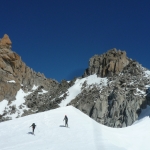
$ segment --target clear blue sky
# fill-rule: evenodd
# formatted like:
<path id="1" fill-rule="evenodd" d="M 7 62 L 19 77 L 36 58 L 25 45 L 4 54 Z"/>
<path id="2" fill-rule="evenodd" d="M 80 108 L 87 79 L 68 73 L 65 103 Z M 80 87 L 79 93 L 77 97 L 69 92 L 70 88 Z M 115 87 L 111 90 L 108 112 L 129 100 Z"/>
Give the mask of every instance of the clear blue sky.
<path id="1" fill-rule="evenodd" d="M 150 68 L 150 0 L 15 0 L 17 1 L 9 0 L 0 2 L 0 38 L 4 33 L 8 34 L 13 43 L 12 46 L 12 50 L 19 54 L 24 62 L 30 67 L 37 72 L 44 73 L 47 78 L 53 78 L 59 81 L 63 79 L 70 80 L 77 76 L 81 76 L 86 68 L 87 68 L 90 57 L 96 54 L 102 54 L 111 48 L 115 48 L 127 51 L 127 56 L 139 62 L 145 67 Z"/>

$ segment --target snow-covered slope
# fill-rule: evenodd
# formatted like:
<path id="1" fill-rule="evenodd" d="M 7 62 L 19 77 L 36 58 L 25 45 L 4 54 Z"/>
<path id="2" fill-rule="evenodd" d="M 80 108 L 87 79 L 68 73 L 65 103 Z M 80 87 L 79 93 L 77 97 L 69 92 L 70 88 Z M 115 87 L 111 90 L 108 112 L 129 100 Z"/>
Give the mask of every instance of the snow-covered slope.
<path id="1" fill-rule="evenodd" d="M 106 127 L 106 126 L 99 124 L 80 111 L 75 108 L 71 106 L 63 107 L 45 112 L 40 113 L 4 122 L 0 123 L 0 149 L 3 150 L 149 150 L 150 128 L 150 121 L 149 117 L 145 117 L 135 124 L 129 127 L 118 129 Z M 64 127 L 63 116 L 67 114 L 69 121 L 69 128 Z M 34 122 L 37 126 L 35 132 L 35 136 L 31 134 L 31 128 L 28 127 Z"/>
<path id="2" fill-rule="evenodd" d="M 66 99 L 65 99 L 58 105 L 61 107 L 65 106 L 69 103 L 80 93 L 81 93 L 83 84 L 86 82 L 86 83 L 88 86 L 98 84 L 98 85 L 101 89 L 102 87 L 107 85 L 107 78 L 96 77 L 98 76 L 95 74 L 93 75 L 91 75 L 87 77 L 81 79 L 77 79 L 72 87 L 71 86 L 68 90 Z"/>
<path id="3" fill-rule="evenodd" d="M 21 117 L 22 113 L 23 115 L 24 110 L 28 110 L 29 108 L 24 104 L 25 100 L 25 97 L 30 94 L 38 88 L 39 87 L 34 85 L 31 91 L 32 92 L 29 92 L 25 93 L 21 88 L 17 93 L 16 98 L 17 99 L 9 103 L 7 100 L 4 100 L 0 102 L 0 115 L 1 115 L 6 111 L 7 111 L 7 115 L 5 115 L 5 117 L 13 119 L 19 117 Z M 42 89 L 42 92 L 37 92 L 40 94 L 42 94 L 48 92 Z M 13 106 L 15 111 L 14 112 L 12 111 L 13 109 Z M 12 82 L 14 81 L 10 81 L 8 82 Z"/>

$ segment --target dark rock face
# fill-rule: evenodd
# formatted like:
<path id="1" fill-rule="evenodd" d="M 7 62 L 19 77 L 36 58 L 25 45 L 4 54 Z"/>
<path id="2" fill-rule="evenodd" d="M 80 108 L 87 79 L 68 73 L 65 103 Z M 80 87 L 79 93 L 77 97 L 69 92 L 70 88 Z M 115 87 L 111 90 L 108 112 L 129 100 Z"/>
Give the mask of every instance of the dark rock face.
<path id="1" fill-rule="evenodd" d="M 20 88 L 21 87 L 19 83 L 9 83 L 2 81 L 0 81 L 0 86 L 1 84 L 0 89 L 0 98 L 1 100 L 6 99 L 10 101 L 13 100 L 17 99 L 15 97 L 15 96 L 17 93 L 17 92 Z"/>
<path id="2" fill-rule="evenodd" d="M 146 92 L 147 87 L 146 89 L 145 85 L 150 84 L 150 82 L 143 74 L 144 70 L 142 66 L 137 62 L 132 60 L 125 57 L 125 53 L 119 51 L 119 54 L 123 55 L 122 61 L 122 65 L 118 65 L 120 68 L 116 69 L 116 65 L 112 65 L 110 70 L 110 65 L 103 65 L 103 63 L 91 63 L 89 67 L 86 71 L 84 75 L 85 76 L 96 73 L 98 77 L 99 76 L 108 76 L 107 86 L 100 88 L 99 84 L 93 86 L 92 88 L 87 86 L 85 83 L 82 91 L 75 99 L 71 101 L 69 105 L 72 105 L 80 110 L 98 122 L 105 125 L 112 127 L 125 127 L 130 125 L 134 123 L 137 119 L 142 109 L 146 108 L 147 104 L 150 104 L 150 97 L 149 90 L 147 90 L 147 97 L 142 91 Z M 93 62 L 102 57 L 105 56 L 105 60 L 108 60 L 110 56 L 110 52 L 118 54 L 118 52 L 111 50 L 106 54 L 92 57 L 89 61 L 94 60 Z M 118 62 L 118 55 L 113 61 Z M 109 62 L 105 64 L 110 64 Z M 100 70 L 96 68 L 101 68 Z M 100 64 L 96 65 L 93 64 Z"/>
<path id="3" fill-rule="evenodd" d="M 68 88 L 72 86 L 74 82 L 73 81 L 68 83 L 67 81 L 63 80 L 62 79 L 61 83 L 52 90 L 50 90 L 46 93 L 44 94 L 40 94 L 40 92 L 42 92 L 43 87 L 41 86 L 31 94 L 26 97 L 26 100 L 25 105 L 29 108 L 30 108 L 29 112 L 27 111 L 22 115 L 24 116 L 30 114 L 31 111 L 35 113 L 35 112 L 37 113 L 38 112 L 42 112 L 48 110 L 54 109 L 59 107 L 59 105 L 58 105 L 62 100 L 66 98 L 67 94 L 66 93 Z"/>
<path id="4" fill-rule="evenodd" d="M 144 104 L 142 105 L 144 110 L 146 107 L 146 105 L 150 105 L 150 86 L 146 91 L 146 100 L 148 100 L 144 103 L 142 103 Z"/>
<path id="5" fill-rule="evenodd" d="M 117 51 L 116 49 L 111 49 L 113 50 L 109 50 L 107 53 L 100 55 L 96 55 L 91 58 L 90 59 L 89 63 L 89 67 L 85 72 L 83 76 L 85 77 L 96 73 L 98 76 L 103 77 L 117 75 L 123 70 L 123 68 L 129 64 L 129 61 L 127 57 L 126 56 L 126 52 L 124 51 L 119 51 L 121 50 Z"/>

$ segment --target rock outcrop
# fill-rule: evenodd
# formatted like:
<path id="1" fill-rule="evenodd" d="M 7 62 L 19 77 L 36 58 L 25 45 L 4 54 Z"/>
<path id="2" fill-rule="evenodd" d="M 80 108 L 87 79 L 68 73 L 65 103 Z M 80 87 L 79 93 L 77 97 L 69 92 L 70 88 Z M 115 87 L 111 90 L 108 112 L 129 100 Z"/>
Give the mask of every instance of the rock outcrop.
<path id="1" fill-rule="evenodd" d="M 117 51 L 114 47 L 114 49 L 110 50 L 106 53 L 101 55 L 96 55 L 91 58 L 90 59 L 89 64 L 89 68 L 87 69 L 86 70 L 83 76 L 84 77 L 94 74 L 96 74 L 101 77 L 105 77 L 109 76 L 118 75 L 123 69 L 123 68 L 129 64 L 129 60 L 126 56 L 126 52 L 124 51 L 119 51 L 121 50 Z"/>
<path id="2" fill-rule="evenodd" d="M 12 43 L 11 40 L 10 40 L 8 35 L 6 33 L 1 40 L 0 38 L 0 48 L 11 48 Z"/>
<path id="3" fill-rule="evenodd" d="M 63 100 L 65 99 L 67 95 L 66 93 L 68 89 L 68 88 L 72 86 L 73 82 L 68 83 L 67 81 L 63 80 L 62 80 L 60 84 L 57 86 L 58 87 L 52 90 L 49 90 L 48 92 L 44 94 L 40 94 L 40 93 L 43 88 L 41 85 L 36 91 L 35 91 L 26 97 L 26 103 L 25 101 L 26 107 L 27 105 L 29 109 L 35 112 L 41 112 L 52 109 L 58 108 L 59 106 L 58 104 Z"/>

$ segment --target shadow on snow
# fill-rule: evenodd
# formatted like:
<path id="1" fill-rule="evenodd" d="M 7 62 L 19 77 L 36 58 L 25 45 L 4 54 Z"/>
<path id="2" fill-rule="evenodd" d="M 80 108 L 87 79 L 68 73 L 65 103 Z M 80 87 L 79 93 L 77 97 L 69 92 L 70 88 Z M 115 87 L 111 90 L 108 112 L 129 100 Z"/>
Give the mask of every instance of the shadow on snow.
<path id="1" fill-rule="evenodd" d="M 58 127 L 67 127 L 65 125 L 61 125 Z"/>
<path id="2" fill-rule="evenodd" d="M 32 134 L 33 136 L 33 132 L 29 132 L 26 134 Z"/>

